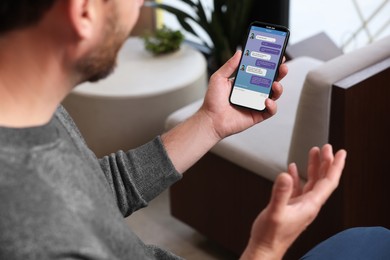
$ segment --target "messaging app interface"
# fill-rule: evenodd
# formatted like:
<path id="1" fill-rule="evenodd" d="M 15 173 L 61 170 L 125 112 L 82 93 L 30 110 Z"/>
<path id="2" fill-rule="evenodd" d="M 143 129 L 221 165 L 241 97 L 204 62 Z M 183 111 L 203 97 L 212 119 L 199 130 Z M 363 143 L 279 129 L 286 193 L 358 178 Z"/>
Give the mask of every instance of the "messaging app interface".
<path id="1" fill-rule="evenodd" d="M 264 103 L 270 92 L 272 83 L 276 73 L 278 62 L 282 53 L 283 46 L 287 33 L 282 31 L 275 30 L 259 27 L 252 26 L 248 37 L 246 46 L 243 50 L 243 56 L 239 67 L 231 97 L 231 101 L 236 104 L 253 108 L 259 110 L 263 110 L 265 107 Z"/>

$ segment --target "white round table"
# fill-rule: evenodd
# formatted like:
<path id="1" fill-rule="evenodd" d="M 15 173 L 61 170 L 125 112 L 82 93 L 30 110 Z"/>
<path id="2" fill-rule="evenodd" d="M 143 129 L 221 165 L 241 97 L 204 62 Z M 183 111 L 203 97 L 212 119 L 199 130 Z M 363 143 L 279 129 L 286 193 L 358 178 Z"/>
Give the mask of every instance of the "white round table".
<path id="1" fill-rule="evenodd" d="M 96 83 L 84 83 L 73 90 L 63 103 L 65 107 L 72 116 L 91 149 L 99 156 L 105 155 L 120 149 L 125 150 L 136 147 L 145 143 L 163 132 L 165 120 L 170 113 L 204 96 L 207 84 L 207 67 L 206 60 L 200 52 L 184 44 L 178 52 L 159 56 L 154 56 L 144 50 L 143 41 L 138 38 L 129 38 L 124 45 L 119 54 L 117 67 L 112 75 L 107 78 Z"/>

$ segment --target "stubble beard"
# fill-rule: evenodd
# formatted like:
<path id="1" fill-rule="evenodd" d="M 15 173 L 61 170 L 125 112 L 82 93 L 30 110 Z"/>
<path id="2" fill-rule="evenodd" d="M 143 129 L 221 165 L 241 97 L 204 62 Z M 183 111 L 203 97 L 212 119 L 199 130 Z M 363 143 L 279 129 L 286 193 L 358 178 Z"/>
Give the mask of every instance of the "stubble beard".
<path id="1" fill-rule="evenodd" d="M 116 12 L 113 12 L 107 20 L 102 38 L 102 42 L 96 49 L 92 50 L 90 54 L 86 57 L 80 61 L 76 64 L 77 69 L 81 75 L 81 81 L 83 82 L 87 81 L 91 82 L 95 82 L 105 78 L 111 74 L 116 66 L 118 53 L 122 45 L 128 36 L 128 33 L 121 29 L 117 22 L 118 21 L 117 17 Z"/>

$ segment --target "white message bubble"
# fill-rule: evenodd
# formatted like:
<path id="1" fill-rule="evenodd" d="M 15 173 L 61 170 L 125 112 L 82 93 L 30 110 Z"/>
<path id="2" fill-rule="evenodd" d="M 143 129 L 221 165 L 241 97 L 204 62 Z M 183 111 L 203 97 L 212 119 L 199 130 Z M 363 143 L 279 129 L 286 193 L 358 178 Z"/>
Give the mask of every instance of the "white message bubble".
<path id="1" fill-rule="evenodd" d="M 252 74 L 264 77 L 265 75 L 266 77 L 267 70 L 265 69 L 260 68 L 251 66 L 247 66 L 246 68 L 246 72 Z"/>
<path id="2" fill-rule="evenodd" d="M 256 39 L 259 40 L 265 41 L 273 43 L 277 42 L 276 41 L 276 39 L 274 38 L 264 36 L 260 35 L 256 35 Z"/>
<path id="3" fill-rule="evenodd" d="M 263 60 L 267 60 L 267 61 L 271 60 L 271 55 L 263 53 L 252 51 L 251 53 L 251 57 L 256 58 L 258 58 Z"/>

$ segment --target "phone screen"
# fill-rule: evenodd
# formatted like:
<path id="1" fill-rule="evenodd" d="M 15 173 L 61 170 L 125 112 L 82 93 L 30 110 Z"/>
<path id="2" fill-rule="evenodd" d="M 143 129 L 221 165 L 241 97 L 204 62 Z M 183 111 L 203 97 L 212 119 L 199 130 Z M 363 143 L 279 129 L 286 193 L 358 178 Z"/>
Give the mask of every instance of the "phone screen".
<path id="1" fill-rule="evenodd" d="M 250 26 L 246 42 L 236 76 L 234 80 L 230 100 L 232 104 L 261 111 L 265 109 L 265 100 L 272 95 L 271 88 L 272 84 L 276 77 L 284 52 L 289 36 L 289 32 L 287 28 L 282 26 L 272 25 L 258 22 L 254 22 Z"/>

